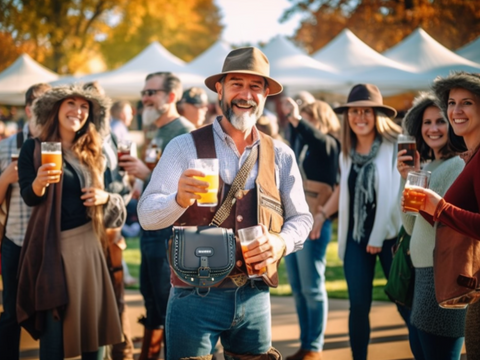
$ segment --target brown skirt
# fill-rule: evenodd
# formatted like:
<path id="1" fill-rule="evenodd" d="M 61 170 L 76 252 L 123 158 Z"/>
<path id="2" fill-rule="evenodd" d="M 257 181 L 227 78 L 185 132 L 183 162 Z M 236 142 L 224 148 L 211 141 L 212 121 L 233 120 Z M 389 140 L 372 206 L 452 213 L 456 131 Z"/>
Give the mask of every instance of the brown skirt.
<path id="1" fill-rule="evenodd" d="M 112 285 L 104 255 L 91 222 L 84 225 L 61 233 L 61 250 L 65 270 L 68 296 L 69 301 L 63 317 L 63 329 L 64 351 L 65 357 L 74 357 L 79 355 L 83 352 L 92 352 L 97 350 L 100 346 L 119 343 L 123 341 L 119 316 Z"/>

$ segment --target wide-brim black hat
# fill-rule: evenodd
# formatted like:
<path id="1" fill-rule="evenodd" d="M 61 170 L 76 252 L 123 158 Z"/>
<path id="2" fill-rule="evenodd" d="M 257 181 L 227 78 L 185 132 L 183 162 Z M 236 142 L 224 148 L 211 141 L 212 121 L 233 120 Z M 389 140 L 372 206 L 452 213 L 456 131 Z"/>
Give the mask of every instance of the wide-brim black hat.
<path id="1" fill-rule="evenodd" d="M 394 118 L 398 112 L 393 108 L 383 104 L 383 98 L 377 86 L 370 84 L 358 84 L 353 87 L 350 92 L 348 96 L 347 103 L 333 109 L 336 114 L 341 114 L 350 107 L 368 107 L 380 109 L 389 117 Z"/>

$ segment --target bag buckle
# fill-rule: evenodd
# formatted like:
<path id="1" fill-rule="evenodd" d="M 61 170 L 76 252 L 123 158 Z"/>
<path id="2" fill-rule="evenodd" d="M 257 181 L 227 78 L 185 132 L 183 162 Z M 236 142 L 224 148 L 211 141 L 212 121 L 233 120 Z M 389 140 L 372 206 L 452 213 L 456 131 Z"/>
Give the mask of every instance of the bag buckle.
<path id="1" fill-rule="evenodd" d="M 210 269 L 211 268 L 202 266 L 198 268 L 198 276 L 201 278 L 205 278 L 210 277 Z"/>

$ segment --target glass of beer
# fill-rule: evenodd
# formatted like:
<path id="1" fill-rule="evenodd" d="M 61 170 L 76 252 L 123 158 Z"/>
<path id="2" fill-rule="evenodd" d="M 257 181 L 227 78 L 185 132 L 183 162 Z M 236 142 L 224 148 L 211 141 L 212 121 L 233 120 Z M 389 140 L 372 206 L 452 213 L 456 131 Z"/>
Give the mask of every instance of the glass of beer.
<path id="1" fill-rule="evenodd" d="M 18 161 L 19 155 L 19 153 L 15 151 L 11 153 L 11 162 L 13 162 Z"/>
<path id="2" fill-rule="evenodd" d="M 161 154 L 161 148 L 155 147 L 149 147 L 146 149 L 145 156 L 145 163 L 150 170 L 153 171 L 160 158 Z"/>
<path id="3" fill-rule="evenodd" d="M 194 178 L 205 181 L 209 184 L 207 193 L 197 193 L 202 197 L 197 200 L 197 205 L 200 206 L 210 207 L 215 206 L 218 204 L 217 196 L 219 184 L 219 164 L 218 159 L 192 159 L 188 167 L 202 171 L 205 175 L 204 177 L 194 176 Z"/>
<path id="4" fill-rule="evenodd" d="M 254 226 L 238 230 L 238 234 L 240 241 L 242 252 L 244 255 L 248 250 L 248 245 L 263 235 L 263 231 L 261 225 L 256 225 Z M 260 277 L 267 272 L 266 267 L 263 267 L 259 270 L 255 269 L 253 264 L 246 264 L 247 273 L 249 278 L 255 278 Z"/>
<path id="5" fill-rule="evenodd" d="M 125 140 L 119 140 L 117 146 L 117 156 L 119 163 L 124 155 L 130 155 L 131 153 L 131 141 Z M 119 165 L 119 170 L 124 172 L 124 168 L 120 166 Z"/>
<path id="6" fill-rule="evenodd" d="M 404 161 L 404 163 L 408 166 L 414 167 L 415 165 L 416 141 L 414 136 L 407 135 L 403 134 L 400 134 L 397 139 L 398 149 L 398 151 L 405 150 L 407 150 L 406 154 L 403 155 L 407 156 L 411 156 L 413 160 Z"/>
<path id="7" fill-rule="evenodd" d="M 42 165 L 49 163 L 56 164 L 51 170 L 62 170 L 62 150 L 60 142 L 41 142 L 41 149 Z"/>
<path id="8" fill-rule="evenodd" d="M 430 172 L 426 171 L 410 171 L 407 176 L 405 187 L 403 194 L 404 198 L 404 205 L 406 213 L 416 216 L 423 207 L 425 202 L 425 197 L 426 195 L 416 189 L 423 188 L 428 188 L 428 184 L 430 175 Z"/>

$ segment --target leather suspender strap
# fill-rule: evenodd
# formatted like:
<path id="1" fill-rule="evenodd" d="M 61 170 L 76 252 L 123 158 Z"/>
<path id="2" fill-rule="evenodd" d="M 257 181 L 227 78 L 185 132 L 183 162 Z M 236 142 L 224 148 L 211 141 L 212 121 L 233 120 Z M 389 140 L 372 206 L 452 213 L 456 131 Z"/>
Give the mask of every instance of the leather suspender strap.
<path id="1" fill-rule="evenodd" d="M 210 225 L 214 225 L 218 227 L 227 219 L 236 200 L 235 196 L 239 190 L 243 190 L 245 186 L 247 178 L 253 167 L 257 159 L 258 151 L 258 146 L 255 146 L 251 151 L 244 163 L 238 172 L 226 197 L 220 208 L 217 211 Z"/>
<path id="2" fill-rule="evenodd" d="M 235 196 L 238 191 L 244 189 L 246 181 L 258 157 L 258 146 L 255 146 L 240 169 L 232 183 L 231 187 L 221 206 L 218 209 L 210 224 L 219 227 L 228 217 L 236 200 Z M 191 133 L 197 150 L 197 156 L 203 158 L 217 158 L 214 143 L 213 125 L 209 125 L 196 130 Z"/>

